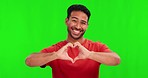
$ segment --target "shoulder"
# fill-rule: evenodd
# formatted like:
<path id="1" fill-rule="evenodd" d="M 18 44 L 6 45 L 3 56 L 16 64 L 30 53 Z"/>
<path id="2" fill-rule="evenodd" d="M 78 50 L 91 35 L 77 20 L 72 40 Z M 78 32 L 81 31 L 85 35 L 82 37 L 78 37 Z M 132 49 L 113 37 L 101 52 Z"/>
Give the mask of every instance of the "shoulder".
<path id="1" fill-rule="evenodd" d="M 67 44 L 67 41 L 65 40 L 63 41 L 57 42 L 56 44 L 52 44 L 54 45 L 47 47 L 49 48 L 43 48 L 45 49 L 41 50 L 41 52 L 48 53 L 49 52 L 53 52 L 58 50 L 62 47 Z"/>
<path id="2" fill-rule="evenodd" d="M 103 52 L 112 52 L 107 45 L 99 41 L 94 43 L 97 45 L 95 46 L 99 47 L 100 51 Z"/>
<path id="3" fill-rule="evenodd" d="M 95 42 L 91 40 L 88 40 L 87 38 L 85 45 L 87 47 L 89 47 L 87 48 L 91 50 L 92 49 L 96 51 L 110 51 L 107 45 L 99 41 L 95 41 Z"/>
<path id="4" fill-rule="evenodd" d="M 51 46 L 58 47 L 62 47 L 67 44 L 67 41 L 65 40 L 63 41 L 61 41 Z"/>
<path id="5" fill-rule="evenodd" d="M 95 46 L 100 46 L 100 47 L 104 45 L 105 45 L 105 44 L 99 41 L 94 41 L 86 39 L 85 44 L 87 44 Z"/>

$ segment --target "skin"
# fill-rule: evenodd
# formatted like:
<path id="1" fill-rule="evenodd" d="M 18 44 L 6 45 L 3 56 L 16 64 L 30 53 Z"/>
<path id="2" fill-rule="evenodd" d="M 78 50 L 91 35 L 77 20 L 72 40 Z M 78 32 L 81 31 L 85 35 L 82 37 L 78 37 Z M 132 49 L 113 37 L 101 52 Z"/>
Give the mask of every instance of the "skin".
<path id="1" fill-rule="evenodd" d="M 72 61 L 70 62 L 74 63 L 78 60 L 81 59 L 85 59 L 89 58 L 90 59 L 106 65 L 110 65 L 111 66 L 120 64 L 120 57 L 114 52 L 95 52 L 87 50 L 86 48 L 81 45 L 84 42 L 85 38 L 83 36 L 88 27 L 88 18 L 86 14 L 80 11 L 72 11 L 72 12 L 70 16 L 70 17 L 65 19 L 65 23 L 67 26 L 68 33 L 67 40 L 70 43 L 68 43 L 56 52 L 48 53 L 34 53 L 30 55 L 30 56 L 26 58 L 26 65 L 33 67 L 36 66 L 40 66 L 44 65 L 49 62 L 57 59 Z M 79 54 L 76 58 L 72 59 L 72 58 L 68 56 L 67 51 L 67 47 L 77 47 L 75 46 L 79 47 L 80 54 L 79 52 Z"/>
<path id="2" fill-rule="evenodd" d="M 83 36 L 83 35 L 88 27 L 88 21 L 87 23 L 88 18 L 86 14 L 80 11 L 74 11 L 70 14 L 72 15 L 68 18 L 66 18 L 66 23 L 68 30 L 68 36 L 67 41 L 72 42 L 72 43 L 77 42 L 77 41 L 81 43 L 85 40 Z"/>

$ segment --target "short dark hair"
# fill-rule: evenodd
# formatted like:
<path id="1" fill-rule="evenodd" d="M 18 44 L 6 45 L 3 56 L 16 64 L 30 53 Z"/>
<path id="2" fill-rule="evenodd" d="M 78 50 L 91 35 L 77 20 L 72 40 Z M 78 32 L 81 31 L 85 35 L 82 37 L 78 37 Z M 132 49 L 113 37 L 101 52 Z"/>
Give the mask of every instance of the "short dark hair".
<path id="1" fill-rule="evenodd" d="M 70 6 L 67 10 L 67 18 L 69 18 L 72 11 L 81 11 L 85 13 L 87 16 L 89 21 L 89 19 L 91 14 L 87 7 L 83 6 L 85 5 L 78 4 L 74 4 Z"/>

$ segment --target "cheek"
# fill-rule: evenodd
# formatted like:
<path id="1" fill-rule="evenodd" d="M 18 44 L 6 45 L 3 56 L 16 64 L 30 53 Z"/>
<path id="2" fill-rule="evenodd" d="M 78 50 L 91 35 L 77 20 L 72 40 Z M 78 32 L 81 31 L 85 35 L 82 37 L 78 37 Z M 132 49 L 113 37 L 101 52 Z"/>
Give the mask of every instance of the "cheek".
<path id="1" fill-rule="evenodd" d="M 68 25 L 68 30 L 71 30 L 72 28 L 72 26 L 70 25 Z"/>
<path id="2" fill-rule="evenodd" d="M 85 26 L 84 25 L 83 30 L 87 30 L 87 26 Z"/>
<path id="3" fill-rule="evenodd" d="M 70 22 L 69 25 L 69 26 L 73 27 L 71 26 L 75 26 L 75 23 L 74 22 Z"/>

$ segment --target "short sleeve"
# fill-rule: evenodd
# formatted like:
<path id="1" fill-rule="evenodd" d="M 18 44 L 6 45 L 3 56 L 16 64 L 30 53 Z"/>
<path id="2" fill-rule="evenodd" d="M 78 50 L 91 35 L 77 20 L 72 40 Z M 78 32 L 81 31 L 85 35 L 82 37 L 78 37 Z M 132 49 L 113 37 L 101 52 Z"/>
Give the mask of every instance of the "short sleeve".
<path id="1" fill-rule="evenodd" d="M 100 50 L 103 52 L 112 52 L 108 47 L 107 45 L 103 44 Z"/>
<path id="2" fill-rule="evenodd" d="M 100 52 L 112 52 L 108 47 L 107 45 L 100 43 L 102 42 L 97 42 L 96 45 L 98 48 Z"/>
<path id="3" fill-rule="evenodd" d="M 53 52 L 57 49 L 56 48 L 53 44 L 53 46 L 51 46 L 48 48 L 46 48 L 40 51 L 42 53 L 46 53 Z"/>
<path id="4" fill-rule="evenodd" d="M 40 51 L 42 53 L 48 53 L 53 52 L 57 49 L 56 48 L 53 44 L 53 46 L 51 46 Z M 51 62 L 49 62 L 46 64 L 39 67 L 44 68 L 47 66 L 50 66 Z"/>
<path id="5" fill-rule="evenodd" d="M 58 43 L 51 46 L 40 51 L 40 53 L 49 53 L 58 51 L 60 48 L 67 44 L 67 42 L 66 41 L 62 41 Z M 42 66 L 39 67 L 46 68 L 44 67 L 49 66 L 53 65 L 53 64 L 55 60 L 50 62 L 49 62 L 46 64 Z"/>

